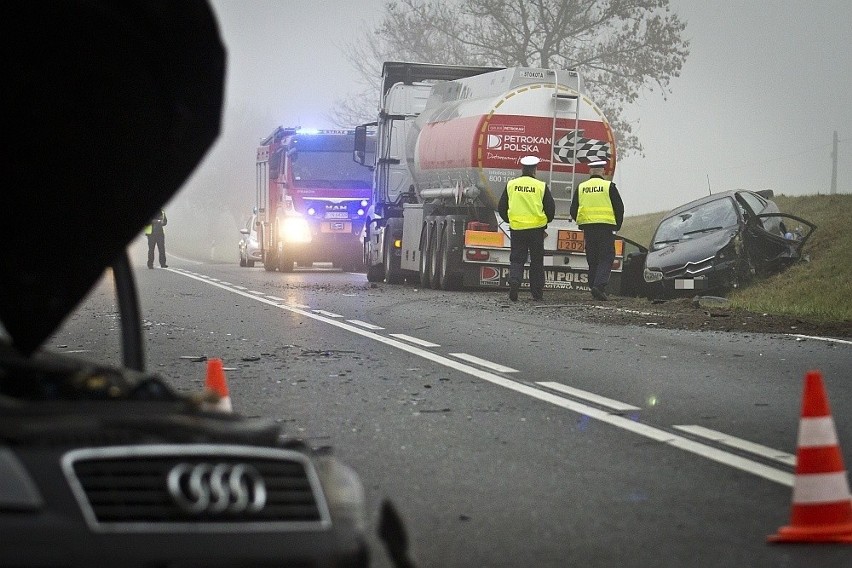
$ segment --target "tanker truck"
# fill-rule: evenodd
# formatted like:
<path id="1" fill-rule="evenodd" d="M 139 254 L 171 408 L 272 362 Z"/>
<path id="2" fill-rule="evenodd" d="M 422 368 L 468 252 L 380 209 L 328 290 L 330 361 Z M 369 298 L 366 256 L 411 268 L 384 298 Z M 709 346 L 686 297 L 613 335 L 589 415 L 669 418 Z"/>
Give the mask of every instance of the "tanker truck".
<path id="1" fill-rule="evenodd" d="M 424 287 L 446 290 L 466 288 L 508 288 L 510 233 L 508 223 L 497 214 L 497 204 L 508 180 L 520 174 L 520 158 L 529 154 L 541 158 L 537 177 L 547 182 L 556 203 L 556 217 L 546 230 L 545 249 L 546 289 L 589 290 L 583 233 L 569 215 L 573 189 L 589 177 L 588 163 L 607 158 L 607 175 L 611 177 L 616 166 L 616 144 L 611 127 L 602 112 L 584 93 L 581 77 L 576 71 L 521 67 L 509 68 L 440 65 L 404 62 L 384 62 L 378 120 L 355 128 L 354 160 L 373 169 L 372 197 L 362 235 L 367 278 L 371 282 L 401 283 L 408 280 Z M 626 267 L 625 240 L 618 237 L 610 289 L 623 292 L 622 277 Z M 374 133 L 376 141 L 375 160 L 368 160 L 367 141 Z M 641 266 L 631 268 L 631 273 L 641 272 Z"/>

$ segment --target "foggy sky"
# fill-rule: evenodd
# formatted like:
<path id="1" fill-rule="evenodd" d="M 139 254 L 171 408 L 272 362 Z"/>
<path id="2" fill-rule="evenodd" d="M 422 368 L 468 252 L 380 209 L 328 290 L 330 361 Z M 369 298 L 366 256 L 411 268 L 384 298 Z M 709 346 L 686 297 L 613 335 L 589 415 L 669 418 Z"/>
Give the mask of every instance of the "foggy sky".
<path id="1" fill-rule="evenodd" d="M 680 77 L 673 79 L 665 100 L 659 90 L 644 94 L 628 114 L 644 147 L 644 156 L 631 156 L 620 161 L 615 176 L 629 215 L 663 211 L 707 194 L 732 188 L 769 189 L 788 195 L 828 193 L 830 187 L 832 132 L 839 133 L 838 193 L 852 191 L 852 66 L 849 61 L 852 40 L 852 3 L 847 0 L 671 0 L 671 8 L 687 22 L 685 36 L 691 40 L 690 52 Z M 212 170 L 246 195 L 245 213 L 251 210 L 254 193 L 254 143 L 277 126 L 335 127 L 326 116 L 335 100 L 354 93 L 357 75 L 341 52 L 347 42 L 366 31 L 382 14 L 384 0 L 211 0 L 229 56 L 223 131 L 216 146 L 175 200 L 193 192 L 193 185 Z M 269 123 L 250 136 L 244 131 L 243 114 L 247 106 L 269 116 Z M 220 224 L 233 224 L 234 250 L 241 213 L 225 213 Z"/>

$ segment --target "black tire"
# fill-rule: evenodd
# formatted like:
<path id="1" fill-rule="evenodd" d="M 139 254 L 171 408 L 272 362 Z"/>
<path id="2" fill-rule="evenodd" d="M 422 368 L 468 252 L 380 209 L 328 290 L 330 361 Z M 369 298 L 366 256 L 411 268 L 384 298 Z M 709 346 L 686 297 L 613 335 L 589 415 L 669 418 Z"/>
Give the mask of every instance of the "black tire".
<path id="1" fill-rule="evenodd" d="M 439 273 L 440 289 L 448 291 L 461 289 L 461 275 L 457 273 L 450 273 L 450 255 L 451 253 L 450 232 L 447 226 L 442 232 L 442 237 L 440 249 L 440 256 L 438 264 L 440 268 Z"/>
<path id="2" fill-rule="evenodd" d="M 250 261 L 246 261 L 245 266 L 252 268 L 255 266 L 255 261 L 253 260 L 248 260 Z"/>
<path id="3" fill-rule="evenodd" d="M 431 234 L 430 257 L 429 285 L 433 289 L 440 289 L 441 277 L 441 271 L 440 262 L 442 243 L 441 235 L 444 232 L 439 223 Z"/>
<path id="4" fill-rule="evenodd" d="M 382 282 L 384 278 L 384 266 L 381 264 L 377 264 L 368 267 L 366 273 L 367 278 L 368 282 L 376 283 L 377 282 Z"/>
<path id="5" fill-rule="evenodd" d="M 239 260 L 239 266 L 242 267 L 246 267 L 247 263 L 245 258 L 243 257 L 242 253 L 240 253 Z"/>
<path id="6" fill-rule="evenodd" d="M 393 266 L 393 238 L 388 236 L 386 239 L 384 250 L 384 264 L 385 270 L 384 279 L 385 283 L 392 284 L 401 284 L 404 280 L 402 270 Z"/>
<path id="7" fill-rule="evenodd" d="M 430 238 L 431 232 L 428 225 L 424 225 L 424 234 L 418 272 L 420 286 L 424 288 L 429 288 L 430 284 L 429 277 L 430 279 L 432 257 L 431 248 L 431 242 Z"/>
<path id="8" fill-rule="evenodd" d="M 268 272 L 272 272 L 276 270 L 278 263 L 277 257 L 272 255 L 267 251 L 264 255 L 264 270 Z"/>
<path id="9" fill-rule="evenodd" d="M 295 261 L 292 255 L 287 254 L 286 249 L 280 252 L 278 260 L 278 267 L 279 271 L 289 273 L 293 272 L 294 268 Z"/>

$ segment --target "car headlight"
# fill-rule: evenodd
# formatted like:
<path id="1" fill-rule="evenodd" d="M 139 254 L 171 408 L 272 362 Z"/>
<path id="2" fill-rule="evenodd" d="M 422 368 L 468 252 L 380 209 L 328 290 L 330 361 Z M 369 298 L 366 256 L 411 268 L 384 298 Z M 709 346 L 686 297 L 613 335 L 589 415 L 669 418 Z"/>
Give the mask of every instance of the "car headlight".
<path id="1" fill-rule="evenodd" d="M 649 283 L 661 281 L 663 278 L 663 274 L 661 271 L 649 269 L 650 268 L 645 268 L 643 274 L 645 282 Z"/>
<path id="2" fill-rule="evenodd" d="M 368 520 L 366 500 L 364 488 L 359 476 L 353 469 L 331 456 L 320 456 L 315 459 L 318 472 L 332 516 L 337 520 L 349 523 L 360 532 L 366 531 Z"/>
<path id="3" fill-rule="evenodd" d="M 308 223 L 304 218 L 298 217 L 286 217 L 280 225 L 279 234 L 281 238 L 284 242 L 295 243 L 306 243 L 311 242 L 312 238 L 310 227 Z"/>

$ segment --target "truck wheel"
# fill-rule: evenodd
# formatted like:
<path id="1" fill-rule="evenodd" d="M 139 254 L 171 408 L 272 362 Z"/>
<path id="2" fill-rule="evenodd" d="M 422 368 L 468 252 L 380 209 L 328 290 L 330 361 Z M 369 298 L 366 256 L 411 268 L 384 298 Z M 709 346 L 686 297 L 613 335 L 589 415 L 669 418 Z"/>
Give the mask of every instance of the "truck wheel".
<path id="1" fill-rule="evenodd" d="M 451 265 L 450 260 L 451 251 L 450 232 L 446 227 L 442 234 L 442 243 L 440 248 L 441 252 L 439 262 L 440 269 L 439 272 L 440 286 L 442 290 L 457 290 L 461 288 L 461 275 L 456 272 L 450 272 Z"/>
<path id="2" fill-rule="evenodd" d="M 384 277 L 384 268 L 382 264 L 377 264 L 368 267 L 366 273 L 368 282 L 379 282 L 383 281 Z"/>
<path id="3" fill-rule="evenodd" d="M 398 284 L 403 282 L 404 278 L 401 269 L 394 265 L 393 244 L 392 246 L 393 239 L 389 239 L 385 244 L 384 253 L 385 282 L 389 284 Z"/>
<path id="4" fill-rule="evenodd" d="M 276 270 L 278 262 L 277 261 L 277 257 L 272 255 L 268 252 L 263 254 L 264 270 L 268 272 L 272 272 Z"/>
<path id="5" fill-rule="evenodd" d="M 436 225 L 436 229 L 431 233 L 430 258 L 429 285 L 433 289 L 440 289 L 441 277 L 440 256 L 441 258 L 441 235 L 439 234 L 439 230 Z"/>
<path id="6" fill-rule="evenodd" d="M 431 241 L 431 231 L 428 224 L 423 227 L 424 229 L 425 235 L 420 257 L 419 268 L 419 275 L 420 286 L 424 288 L 430 288 L 430 278 L 432 258 Z"/>
<path id="7" fill-rule="evenodd" d="M 245 267 L 247 263 L 246 262 L 245 258 L 240 254 L 239 262 L 239 266 L 241 267 Z"/>
<path id="8" fill-rule="evenodd" d="M 246 261 L 245 265 L 250 268 L 253 268 L 255 265 L 255 261 L 253 260 L 249 260 L 251 261 Z"/>
<path id="9" fill-rule="evenodd" d="M 278 269 L 282 272 L 286 272 L 288 273 L 294 271 L 294 258 L 286 253 L 286 251 L 282 251 L 279 255 Z"/>

